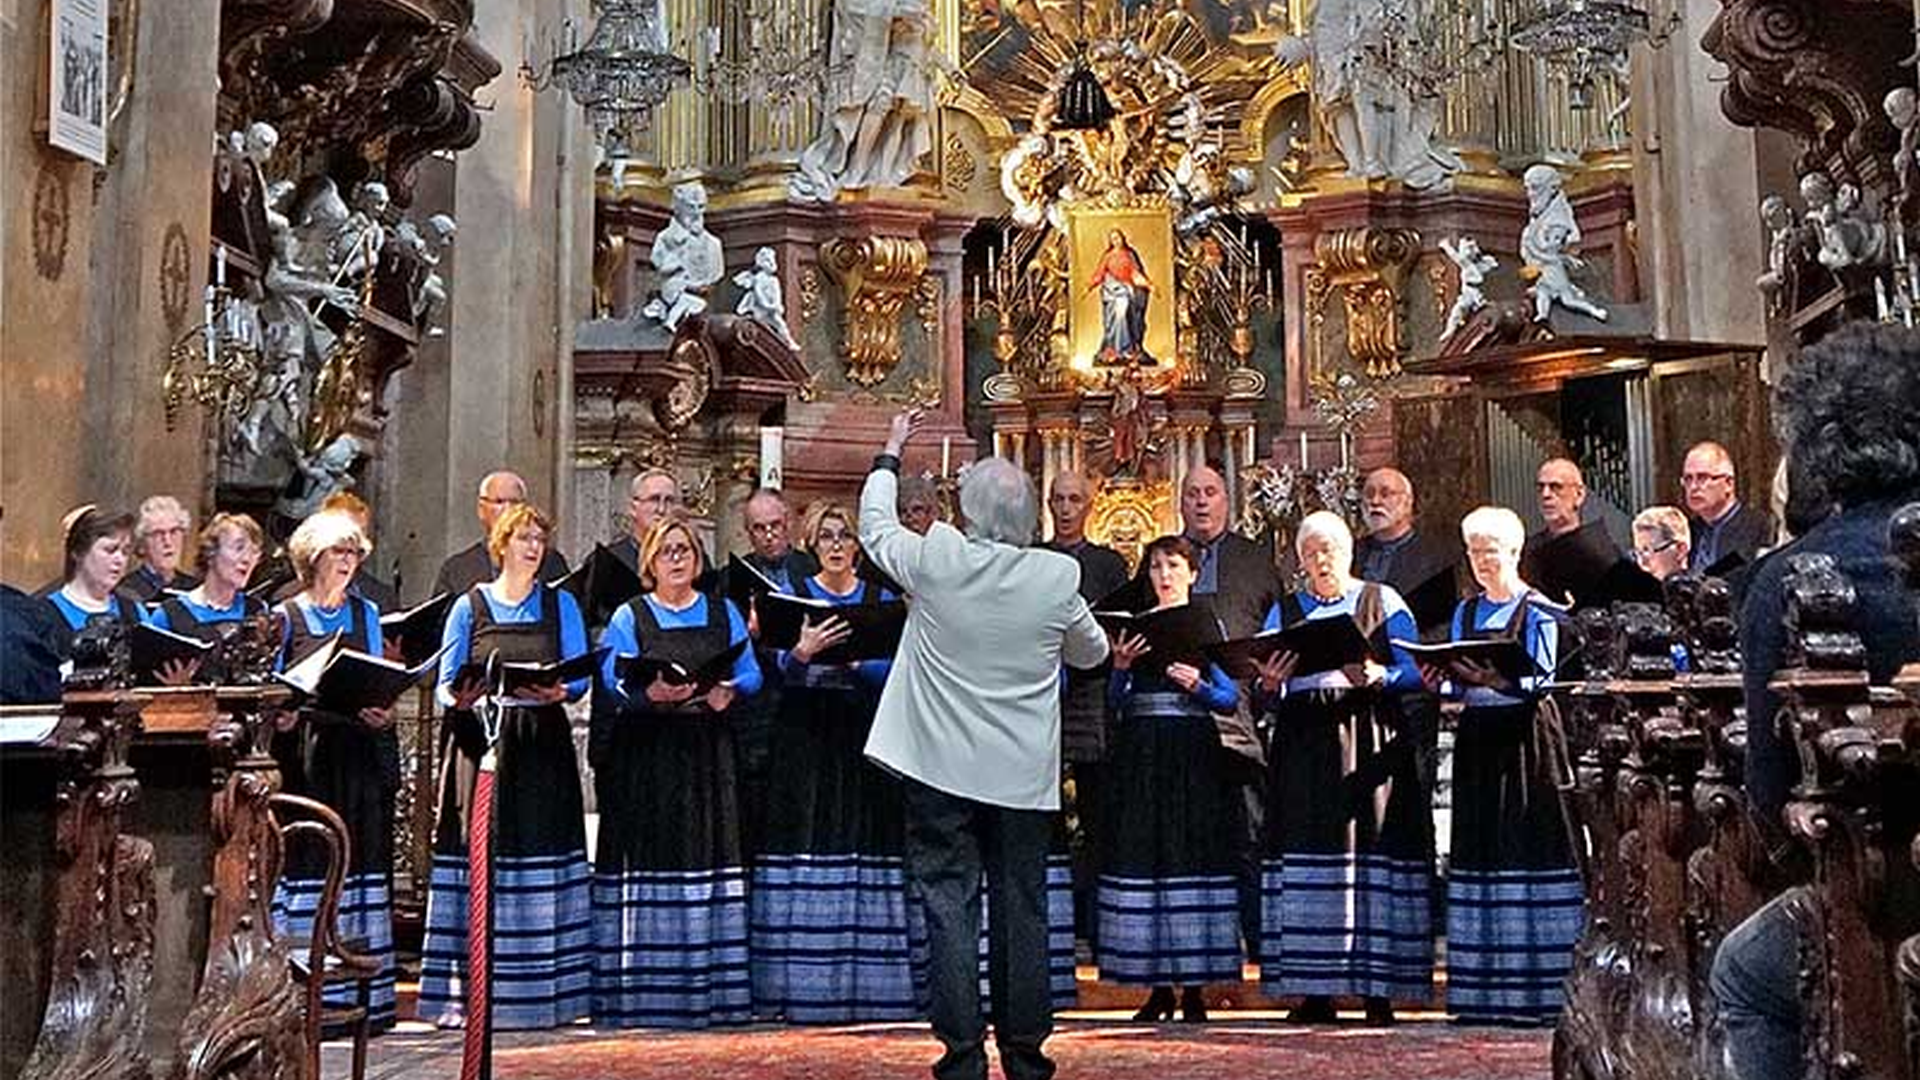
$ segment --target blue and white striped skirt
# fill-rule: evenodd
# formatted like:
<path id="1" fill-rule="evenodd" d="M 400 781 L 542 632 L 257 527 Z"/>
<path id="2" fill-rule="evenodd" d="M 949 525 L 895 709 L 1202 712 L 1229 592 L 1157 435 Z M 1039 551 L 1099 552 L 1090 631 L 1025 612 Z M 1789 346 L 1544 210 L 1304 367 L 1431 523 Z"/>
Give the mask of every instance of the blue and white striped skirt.
<path id="1" fill-rule="evenodd" d="M 1455 867 L 1448 881 L 1448 1007 L 1461 1019 L 1543 1022 L 1556 1018 L 1564 1003 L 1564 984 L 1585 919 L 1584 888 L 1576 869 L 1473 871 Z"/>
<path id="2" fill-rule="evenodd" d="M 692 1028 L 747 1022 L 752 1016 L 752 981 L 748 955 L 747 871 L 741 866 L 708 869 L 600 871 L 593 878 L 593 1013 L 596 1024 L 618 1027 L 650 1026 Z"/>
<path id="3" fill-rule="evenodd" d="M 493 872 L 492 1025 L 497 1029 L 540 1029 L 569 1024 L 587 1016 L 593 963 L 592 919 L 589 894 L 589 870 L 584 850 L 549 856 L 495 856 Z M 435 854 L 431 871 L 418 1017 L 433 1022 L 465 1001 L 468 941 L 468 868 L 464 857 Z"/>
<path id="4" fill-rule="evenodd" d="M 753 1000 L 756 1011 L 765 1016 L 781 1016 L 793 1023 L 831 1023 L 911 1019 L 921 1014 L 925 987 L 916 992 L 915 956 L 926 953 L 924 920 L 911 919 L 903 862 L 899 856 L 803 854 L 762 855 L 752 874 L 751 923 Z"/>
<path id="5" fill-rule="evenodd" d="M 1230 873 L 1160 878 L 1133 878 L 1102 874 L 1098 885 L 1100 974 L 1103 980 L 1134 984 L 1196 984 L 1214 981 L 1238 981 L 1241 976 L 1241 943 L 1236 882 Z"/>
<path id="6" fill-rule="evenodd" d="M 1291 852 L 1263 863 L 1261 979 L 1267 992 L 1279 995 L 1354 995 L 1425 1004 L 1432 1001 L 1434 938 L 1430 914 L 1430 863 L 1375 854 Z"/>
<path id="7" fill-rule="evenodd" d="M 337 940 L 378 960 L 380 969 L 369 984 L 369 1021 L 373 1031 L 384 1031 L 395 1023 L 395 994 L 397 975 L 392 933 L 392 908 L 386 873 L 352 874 L 344 882 L 336 918 Z M 319 904 L 323 881 L 316 879 L 284 879 L 277 890 L 273 906 L 276 932 L 284 938 L 311 940 L 314 916 Z M 350 983 L 329 984 L 324 991 L 324 1003 L 332 1009 L 357 1005 L 357 989 Z"/>

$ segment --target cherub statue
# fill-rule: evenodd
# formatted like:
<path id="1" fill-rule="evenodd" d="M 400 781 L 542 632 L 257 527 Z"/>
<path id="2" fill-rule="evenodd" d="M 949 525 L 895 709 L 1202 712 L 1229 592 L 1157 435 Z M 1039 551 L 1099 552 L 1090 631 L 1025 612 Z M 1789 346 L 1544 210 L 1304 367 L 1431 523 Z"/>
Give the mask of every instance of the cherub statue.
<path id="1" fill-rule="evenodd" d="M 1794 250 L 1798 236 L 1798 226 L 1791 208 L 1783 197 L 1770 194 L 1761 201 L 1759 210 L 1762 221 L 1769 231 L 1768 269 L 1756 279 L 1756 285 L 1766 298 L 1769 311 L 1778 313 L 1794 270 Z"/>
<path id="2" fill-rule="evenodd" d="M 651 262 L 658 276 L 658 295 L 648 301 L 641 314 L 662 324 L 673 332 L 686 317 L 706 311 L 706 290 L 724 276 L 724 256 L 721 241 L 707 230 L 703 220 L 708 199 L 705 187 L 695 180 L 677 185 L 673 190 L 671 220 L 655 238 L 651 251 Z"/>
<path id="3" fill-rule="evenodd" d="M 1495 258 L 1482 252 L 1476 240 L 1470 237 L 1462 237 L 1450 243 L 1444 239 L 1440 241 L 1439 247 L 1455 264 L 1459 272 L 1459 288 L 1441 336 L 1443 340 L 1452 337 L 1465 323 L 1470 316 L 1486 307 L 1487 301 L 1483 288 L 1487 273 L 1499 266 Z"/>
<path id="4" fill-rule="evenodd" d="M 1533 294 L 1536 322 L 1546 322 L 1554 304 L 1605 322 L 1609 312 L 1590 300 L 1584 290 L 1572 281 L 1572 272 L 1586 265 L 1576 253 L 1582 236 L 1563 187 L 1560 172 L 1551 165 L 1543 163 L 1530 166 L 1523 175 L 1523 184 L 1528 195 L 1530 216 L 1520 238 L 1520 251 L 1524 266 L 1534 274 Z"/>
<path id="5" fill-rule="evenodd" d="M 341 434 L 314 455 L 301 455 L 296 462 L 297 469 L 304 479 L 301 493 L 296 496 L 283 497 L 276 506 L 277 512 L 293 520 L 301 520 L 318 511 L 328 497 L 353 486 L 352 467 L 363 451 L 357 439 L 352 434 Z"/>
<path id="6" fill-rule="evenodd" d="M 1237 200 L 1255 188 L 1252 172 L 1244 167 L 1222 168 L 1219 145 L 1211 142 L 1203 142 L 1188 149 L 1174 167 L 1169 187 L 1177 212 L 1174 229 L 1183 237 L 1191 236 L 1205 229 Z"/>
<path id="7" fill-rule="evenodd" d="M 1851 268 L 1877 266 L 1885 263 L 1886 232 L 1884 224 L 1871 219 L 1863 209 L 1861 189 L 1851 183 L 1842 183 L 1836 189 L 1824 173 L 1811 173 L 1802 179 L 1801 189 L 1808 206 L 1807 219 L 1817 227 L 1819 239 L 1817 258 L 1821 265 L 1835 272 Z"/>
<path id="8" fill-rule="evenodd" d="M 431 215 L 427 220 L 425 233 L 410 219 L 403 219 L 395 226 L 392 241 L 396 256 L 413 266 L 412 313 L 416 324 L 427 326 L 427 335 L 432 337 L 444 336 L 445 329 L 436 324 L 448 298 L 445 283 L 438 271 L 444 252 L 452 246 L 457 230 L 456 221 L 444 213 Z"/>
<path id="9" fill-rule="evenodd" d="M 1011 207 L 1011 216 L 1014 222 L 1024 228 L 1036 228 L 1046 220 L 1048 212 L 1048 195 L 1046 181 L 1051 169 L 1051 143 L 1048 136 L 1041 134 L 1027 134 L 1001 158 L 1001 188 Z"/>
<path id="10" fill-rule="evenodd" d="M 390 204 L 390 196 L 385 185 L 377 181 L 365 181 L 355 191 L 351 212 L 344 225 L 335 236 L 330 254 L 331 264 L 337 268 L 335 280 L 356 280 L 377 268 L 387 237 L 386 227 L 382 219 Z"/>
<path id="11" fill-rule="evenodd" d="M 762 246 L 757 250 L 752 269 L 735 273 L 733 281 L 743 291 L 735 312 L 772 329 L 788 347 L 797 351 L 800 347 L 786 321 L 781 281 L 778 276 L 777 254 L 772 247 Z"/>
<path id="12" fill-rule="evenodd" d="M 1913 192 L 1912 181 L 1916 158 L 1920 153 L 1920 97 L 1912 86 L 1900 86 L 1890 91 L 1883 100 L 1883 108 L 1889 120 L 1899 133 L 1899 145 L 1892 162 L 1899 202 L 1902 208 L 1908 203 Z"/>

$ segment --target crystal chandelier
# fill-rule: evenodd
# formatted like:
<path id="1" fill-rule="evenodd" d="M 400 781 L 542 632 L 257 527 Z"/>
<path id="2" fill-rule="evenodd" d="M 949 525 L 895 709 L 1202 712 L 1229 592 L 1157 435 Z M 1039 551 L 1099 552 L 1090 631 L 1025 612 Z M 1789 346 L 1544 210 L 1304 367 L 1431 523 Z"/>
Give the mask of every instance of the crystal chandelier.
<path id="1" fill-rule="evenodd" d="M 522 78 L 537 91 L 560 85 L 586 110 L 597 139 L 609 159 L 632 158 L 634 137 L 650 128 L 652 112 L 679 86 L 689 81 L 693 66 L 668 50 L 663 5 L 657 0 L 598 0 L 599 17 L 584 45 L 578 44 L 571 19 L 565 25 L 566 48 L 552 57 L 545 73 L 537 72 L 529 62 L 522 65 Z"/>
<path id="2" fill-rule="evenodd" d="M 722 24 L 708 27 L 692 80 L 704 92 L 734 104 L 757 103 L 778 123 L 785 123 L 798 106 L 820 100 L 830 82 L 849 65 L 833 65 L 826 52 L 821 26 L 806 4 L 776 0 L 755 0 L 751 3 L 732 3 L 722 9 Z"/>
<path id="3" fill-rule="evenodd" d="M 1676 9 L 1656 28 L 1651 12 L 1633 0 L 1546 0 L 1514 23 L 1507 38 L 1513 48 L 1536 56 L 1567 79 L 1570 108 L 1591 109 L 1597 76 L 1605 71 L 1624 78 L 1630 47 L 1641 41 L 1656 48 L 1665 44 L 1682 19 Z"/>

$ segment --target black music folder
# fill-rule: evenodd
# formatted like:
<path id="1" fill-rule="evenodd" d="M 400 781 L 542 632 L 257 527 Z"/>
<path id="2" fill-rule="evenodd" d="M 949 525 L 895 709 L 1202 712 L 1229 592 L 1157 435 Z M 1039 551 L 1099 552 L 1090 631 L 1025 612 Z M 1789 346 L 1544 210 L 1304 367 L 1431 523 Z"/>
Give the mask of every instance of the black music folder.
<path id="1" fill-rule="evenodd" d="M 724 574 L 716 581 L 716 585 L 725 582 L 725 598 L 732 602 L 736 609 L 745 617 L 755 597 L 769 593 L 778 593 L 782 591 L 776 582 L 735 554 L 731 554 Z"/>
<path id="2" fill-rule="evenodd" d="M 442 650 L 433 652 L 421 663 L 410 665 L 371 655 L 342 645 L 342 636 L 337 633 L 298 664 L 275 675 L 276 680 L 294 689 L 312 706 L 329 712 L 352 716 L 364 708 L 390 708 L 398 698 L 436 667 Z"/>
<path id="3" fill-rule="evenodd" d="M 1372 653 L 1371 645 L 1350 614 L 1339 614 L 1325 617 L 1299 620 L 1288 626 L 1265 631 L 1252 637 L 1224 642 L 1209 649 L 1209 655 L 1230 675 L 1237 679 L 1257 678 L 1259 665 L 1281 650 L 1292 651 L 1297 658 L 1292 675 L 1297 677 L 1317 674 L 1364 662 Z"/>
<path id="4" fill-rule="evenodd" d="M 1429 644 L 1395 639 L 1393 644 L 1403 648 L 1419 662 L 1450 671 L 1455 663 L 1463 660 L 1491 666 L 1505 678 L 1518 685 L 1524 680 L 1549 673 L 1540 670 L 1533 657 L 1518 638 L 1506 636 Z"/>
<path id="5" fill-rule="evenodd" d="M 743 640 L 692 666 L 647 655 L 615 657 L 616 674 L 628 697 L 644 698 L 645 689 L 657 678 L 672 686 L 693 685 L 697 692 L 702 692 L 730 679 L 737 661 L 749 642 Z"/>
<path id="6" fill-rule="evenodd" d="M 149 685 L 156 681 L 161 669 L 174 662 L 200 660 L 211 654 L 216 644 L 142 623 L 133 627 L 130 633 L 130 667 L 140 685 Z"/>
<path id="7" fill-rule="evenodd" d="M 555 589 L 571 593 L 576 599 L 584 621 L 590 627 L 603 626 L 620 607 L 645 590 L 638 572 L 626 564 L 603 544 L 596 544 L 593 550 L 571 571 L 549 583 Z"/>
<path id="8" fill-rule="evenodd" d="M 799 640 L 803 621 L 810 619 L 817 624 L 830 617 L 839 617 L 848 623 L 851 633 L 847 640 L 814 657 L 814 663 L 835 664 L 872 659 L 891 659 L 897 651 L 907 615 L 906 604 L 901 601 L 839 605 L 815 598 L 802 598 L 774 592 L 762 595 L 758 610 L 762 647 L 789 651 Z"/>
<path id="9" fill-rule="evenodd" d="M 403 662 L 410 666 L 418 664 L 428 657 L 437 655 L 441 645 L 447 615 L 454 598 L 453 593 L 443 592 L 409 609 L 380 616 L 380 623 L 384 639 L 399 642 Z"/>
<path id="10" fill-rule="evenodd" d="M 1222 642 L 1224 636 L 1211 605 L 1201 602 L 1188 602 L 1138 613 L 1108 610 L 1094 611 L 1095 619 L 1117 639 L 1122 634 L 1144 636 L 1149 650 L 1135 661 L 1132 670 L 1138 673 L 1161 674 L 1173 663 L 1185 663 L 1205 670 L 1210 648 Z"/>
<path id="11" fill-rule="evenodd" d="M 499 666 L 499 673 L 504 680 L 505 692 L 510 696 L 527 689 L 561 684 L 596 677 L 611 649 L 603 646 L 564 660 L 546 662 L 502 661 Z M 471 660 L 460 669 L 455 684 L 472 679 L 486 678 L 487 661 Z"/>

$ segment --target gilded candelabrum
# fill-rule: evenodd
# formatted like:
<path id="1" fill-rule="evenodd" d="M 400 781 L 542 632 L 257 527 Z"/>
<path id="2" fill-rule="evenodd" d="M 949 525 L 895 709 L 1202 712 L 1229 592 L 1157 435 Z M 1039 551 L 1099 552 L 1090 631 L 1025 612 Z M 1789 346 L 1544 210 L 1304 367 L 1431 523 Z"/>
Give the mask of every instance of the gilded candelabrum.
<path id="1" fill-rule="evenodd" d="M 216 281 L 205 288 L 204 321 L 183 334 L 170 347 L 162 382 L 165 422 L 169 431 L 176 427 L 181 409 L 189 400 L 229 420 L 237 420 L 250 410 L 264 387 L 263 354 L 256 326 L 235 301 L 226 281 L 226 251 L 222 245 L 216 248 Z"/>

